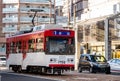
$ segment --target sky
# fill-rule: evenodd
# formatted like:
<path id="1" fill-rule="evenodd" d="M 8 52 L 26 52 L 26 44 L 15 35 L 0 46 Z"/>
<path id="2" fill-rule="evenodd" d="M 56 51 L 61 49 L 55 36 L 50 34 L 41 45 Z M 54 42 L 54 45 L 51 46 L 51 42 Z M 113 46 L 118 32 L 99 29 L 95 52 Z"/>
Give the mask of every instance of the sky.
<path id="1" fill-rule="evenodd" d="M 56 0 L 56 6 L 64 5 L 63 4 L 63 0 Z"/>

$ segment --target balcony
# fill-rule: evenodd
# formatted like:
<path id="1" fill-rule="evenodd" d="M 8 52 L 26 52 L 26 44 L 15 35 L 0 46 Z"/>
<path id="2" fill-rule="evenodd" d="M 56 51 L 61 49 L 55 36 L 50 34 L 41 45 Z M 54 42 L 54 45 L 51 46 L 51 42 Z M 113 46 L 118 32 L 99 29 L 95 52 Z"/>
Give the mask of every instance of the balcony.
<path id="1" fill-rule="evenodd" d="M 32 18 L 28 17 L 20 17 L 20 22 L 23 22 L 26 23 L 24 22 L 28 23 L 32 21 Z"/>
<path id="2" fill-rule="evenodd" d="M 17 13 L 18 12 L 18 8 L 3 8 L 3 12 L 1 13 Z"/>
<path id="3" fill-rule="evenodd" d="M 20 3 L 49 3 L 51 1 L 47 0 L 20 0 Z M 19 3 L 19 0 L 3 0 L 4 5 L 5 4 L 12 3 Z"/>
<path id="4" fill-rule="evenodd" d="M 17 23 L 18 21 L 18 17 L 15 18 L 11 17 L 13 18 L 9 17 L 7 18 L 3 18 L 2 22 L 5 23 Z M 31 23 L 32 19 L 32 17 L 20 17 L 20 22 L 25 23 Z M 50 22 L 50 18 L 35 18 L 34 20 L 35 22 L 39 22 L 43 23 Z M 54 18 L 51 18 L 51 22 L 54 22 Z"/>
<path id="5" fill-rule="evenodd" d="M 49 8 L 29 8 L 21 7 L 20 10 L 20 12 L 27 12 L 28 14 L 28 11 L 32 10 L 30 9 L 35 9 L 42 10 L 44 10 L 38 13 L 40 13 L 49 14 L 51 10 L 52 15 L 53 13 L 54 15 L 54 9 L 50 10 Z"/>
<path id="6" fill-rule="evenodd" d="M 10 27 L 12 26 L 8 27 L 3 27 L 2 32 L 5 33 L 13 33 L 17 32 L 17 26 L 15 27 Z"/>
<path id="7" fill-rule="evenodd" d="M 7 17 L 6 19 L 6 17 L 2 19 L 2 22 L 5 23 L 17 23 L 18 21 L 18 17 L 12 18 L 14 17 Z"/>
<path id="8" fill-rule="evenodd" d="M 35 17 L 34 22 L 39 22 L 43 23 L 50 22 L 50 18 L 36 18 Z M 26 23 L 24 22 L 28 23 L 32 21 L 32 18 L 28 17 L 21 17 L 20 20 L 20 22 L 23 22 Z M 54 22 L 54 18 L 51 18 L 51 22 Z"/>
<path id="9" fill-rule="evenodd" d="M 43 23 L 44 22 L 50 22 L 50 18 L 37 18 L 39 19 L 36 21 L 41 22 Z M 54 18 L 51 18 L 51 22 L 54 22 Z"/>
<path id="10" fill-rule="evenodd" d="M 38 4 L 42 3 L 45 4 L 51 2 L 48 0 L 20 0 L 20 3 L 40 3 Z"/>
<path id="11" fill-rule="evenodd" d="M 16 3 L 20 2 L 18 1 L 20 0 L 3 0 L 3 4 L 9 4 L 12 3 L 10 4 Z"/>

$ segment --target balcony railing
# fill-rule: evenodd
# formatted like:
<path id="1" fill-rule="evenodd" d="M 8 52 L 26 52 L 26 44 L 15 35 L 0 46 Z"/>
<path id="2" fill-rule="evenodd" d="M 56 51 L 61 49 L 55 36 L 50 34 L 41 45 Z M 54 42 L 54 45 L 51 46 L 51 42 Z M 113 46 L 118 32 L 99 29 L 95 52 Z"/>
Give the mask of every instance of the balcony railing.
<path id="1" fill-rule="evenodd" d="M 50 22 L 50 18 L 38 18 L 38 22 Z M 54 18 L 51 18 L 51 22 L 54 22 Z"/>
<path id="2" fill-rule="evenodd" d="M 14 17 L 7 17 L 6 19 L 6 17 L 2 19 L 2 22 L 5 23 L 17 23 L 18 21 L 18 17 L 12 18 Z"/>
<path id="3" fill-rule="evenodd" d="M 18 12 L 18 8 L 3 8 L 3 13 L 17 13 Z"/>
<path id="4" fill-rule="evenodd" d="M 3 0 L 3 4 L 15 3 L 18 3 L 20 1 L 18 0 Z"/>
<path id="5" fill-rule="evenodd" d="M 22 7 L 21 9 L 20 7 L 20 12 L 27 12 L 27 14 L 29 10 L 30 11 L 31 9 L 35 9 L 44 10 L 40 12 L 42 13 L 49 14 L 51 10 L 52 15 L 53 13 L 54 15 L 54 9 L 50 10 L 49 8 L 26 8 Z M 3 13 L 17 13 L 18 12 L 18 8 L 3 8 Z"/>
<path id="6" fill-rule="evenodd" d="M 49 0 L 20 0 L 20 3 L 49 3 L 51 1 Z"/>
<path id="7" fill-rule="evenodd" d="M 20 0 L 20 3 L 37 3 L 42 4 L 40 3 L 44 4 L 48 3 L 46 4 L 50 3 L 50 0 Z M 19 0 L 3 0 L 3 4 L 15 3 L 19 3 Z M 53 3 L 53 2 L 52 1 L 52 3 Z"/>
<path id="8" fill-rule="evenodd" d="M 7 27 L 3 27 L 2 32 L 4 33 L 13 32 L 17 32 L 17 26 L 11 27 L 13 26 L 5 26 Z"/>
<path id="9" fill-rule="evenodd" d="M 50 18 L 36 18 L 35 17 L 34 22 L 43 22 L 41 23 L 46 22 L 44 23 L 49 22 L 50 22 Z M 28 17 L 21 17 L 20 20 L 20 22 L 31 22 L 32 20 L 32 18 Z M 54 18 L 51 18 L 51 22 L 54 22 Z"/>
<path id="10" fill-rule="evenodd" d="M 20 10 L 22 12 L 27 12 L 31 10 L 32 9 L 44 10 L 38 13 L 42 13 L 49 14 L 51 10 L 52 15 L 53 13 L 54 15 L 54 9 L 50 10 L 49 8 L 29 8 L 21 7 Z"/>
<path id="11" fill-rule="evenodd" d="M 32 16 L 31 18 L 29 17 L 20 17 L 20 22 L 31 22 L 32 20 Z"/>
<path id="12" fill-rule="evenodd" d="M 5 23 L 17 23 L 18 21 L 18 17 L 14 18 L 9 17 L 7 18 L 3 18 L 2 22 Z M 41 23 L 46 22 L 44 23 L 49 22 L 51 22 L 49 21 L 54 22 L 54 18 L 49 19 L 51 18 L 37 18 L 37 17 L 33 20 L 36 22 L 43 22 Z M 20 17 L 20 22 L 29 23 L 32 21 L 32 17 Z"/>

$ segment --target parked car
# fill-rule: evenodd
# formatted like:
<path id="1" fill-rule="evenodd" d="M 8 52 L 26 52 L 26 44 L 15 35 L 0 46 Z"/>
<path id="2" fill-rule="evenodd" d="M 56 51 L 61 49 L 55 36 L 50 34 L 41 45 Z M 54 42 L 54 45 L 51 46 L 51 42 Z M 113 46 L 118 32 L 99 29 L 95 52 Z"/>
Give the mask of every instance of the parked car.
<path id="1" fill-rule="evenodd" d="M 107 64 L 107 60 L 103 57 L 105 56 L 100 55 L 96 55 L 86 54 L 81 54 L 80 57 L 78 67 L 78 71 L 81 72 L 86 70 L 92 73 L 101 72 L 105 72 L 106 74 L 110 74 L 111 73 L 110 70 L 110 66 L 108 62 Z"/>
<path id="2" fill-rule="evenodd" d="M 6 66 L 6 57 L 4 56 L 0 56 L 0 66 Z"/>
<path id="3" fill-rule="evenodd" d="M 107 62 L 109 63 L 111 68 L 111 72 L 115 72 L 120 73 L 120 59 L 116 58 L 114 59 L 112 59 Z"/>

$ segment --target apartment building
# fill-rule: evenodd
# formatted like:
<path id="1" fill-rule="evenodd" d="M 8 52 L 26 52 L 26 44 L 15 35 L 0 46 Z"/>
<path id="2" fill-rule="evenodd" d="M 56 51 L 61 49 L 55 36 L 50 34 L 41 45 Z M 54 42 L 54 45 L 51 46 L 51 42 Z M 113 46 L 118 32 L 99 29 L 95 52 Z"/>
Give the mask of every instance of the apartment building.
<path id="1" fill-rule="evenodd" d="M 35 25 L 45 24 L 54 23 L 54 2 L 56 1 L 52 0 L 3 0 L 3 3 L 5 6 L 3 9 L 2 13 L 6 14 L 5 15 L 2 20 L 2 24 L 3 23 L 6 25 L 3 28 L 3 32 L 6 33 L 7 36 L 7 32 L 9 34 L 19 31 L 28 30 Z M 32 22 L 33 18 L 35 15 L 34 22 L 33 24 Z M 35 13 L 36 11 L 36 15 Z"/>
<path id="2" fill-rule="evenodd" d="M 0 55 L 5 55 L 6 52 L 5 47 L 6 49 L 5 44 L 6 40 L 5 37 L 15 33 L 15 32 L 29 30 L 35 25 L 46 24 L 54 23 L 54 14 L 55 16 L 54 6 L 55 0 L 0 0 L 0 16 L 1 14 L 0 19 Z M 34 19 L 34 23 L 32 23 L 32 19 L 33 21 Z M 34 15 L 36 17 L 33 19 Z M 35 13 L 36 11 L 36 15 Z"/>
<path id="3" fill-rule="evenodd" d="M 63 15 L 68 17 L 71 23 L 74 19 L 74 15 L 76 19 L 76 20 L 80 20 L 81 19 L 81 15 L 84 11 L 84 9 L 88 8 L 88 0 L 64 0 L 63 13 Z"/>

